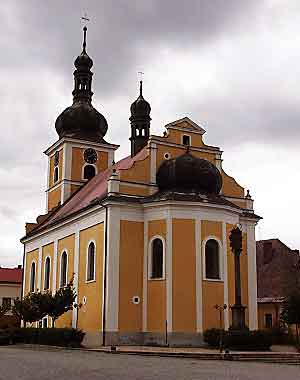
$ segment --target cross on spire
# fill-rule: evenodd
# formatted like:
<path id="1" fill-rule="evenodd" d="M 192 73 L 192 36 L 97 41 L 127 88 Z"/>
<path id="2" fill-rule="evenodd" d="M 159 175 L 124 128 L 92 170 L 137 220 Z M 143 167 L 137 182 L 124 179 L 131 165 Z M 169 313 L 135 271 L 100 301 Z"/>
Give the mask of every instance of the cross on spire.
<path id="1" fill-rule="evenodd" d="M 143 82 L 143 78 L 144 72 L 140 71 L 138 73 L 140 80 L 140 96 L 142 96 L 142 91 L 143 87 L 142 89 Z"/>
<path id="2" fill-rule="evenodd" d="M 83 30 L 84 34 L 83 39 L 83 51 L 86 52 L 86 38 L 87 28 L 86 23 L 90 21 L 90 18 L 87 17 L 87 13 L 85 13 L 83 17 L 81 17 L 82 22 L 83 20 L 84 25 Z"/>

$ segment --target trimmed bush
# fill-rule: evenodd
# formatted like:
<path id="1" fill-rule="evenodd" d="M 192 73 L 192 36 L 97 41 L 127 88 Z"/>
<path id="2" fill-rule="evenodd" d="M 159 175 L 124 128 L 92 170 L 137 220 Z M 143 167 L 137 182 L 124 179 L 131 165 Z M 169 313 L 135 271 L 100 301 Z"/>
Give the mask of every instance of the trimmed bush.
<path id="1" fill-rule="evenodd" d="M 244 330 L 242 331 L 230 331 L 226 334 L 225 341 L 225 346 L 232 350 L 253 351 L 264 351 L 269 350 L 272 344 L 272 340 L 270 334 L 266 332 L 262 331 L 252 331 Z"/>
<path id="2" fill-rule="evenodd" d="M 205 342 L 211 347 L 215 347 L 213 348 L 219 347 L 220 343 L 220 334 L 222 330 L 223 332 L 223 340 L 224 338 L 226 333 L 225 330 L 217 329 L 218 328 L 213 328 L 204 331 L 203 336 L 204 342 Z"/>
<path id="3" fill-rule="evenodd" d="M 37 344 L 42 345 L 47 345 L 69 347 L 80 347 L 82 342 L 85 335 L 83 331 L 70 328 L 19 328 L 15 329 L 10 329 L 9 332 L 10 337 L 13 343 Z"/>
<path id="4" fill-rule="evenodd" d="M 272 344 L 272 340 L 271 336 L 268 332 L 262 331 L 250 331 L 246 329 L 242 331 L 236 331 L 232 330 L 226 331 L 223 330 L 223 337 L 224 347 L 232 350 L 251 351 L 262 351 L 269 350 Z M 220 341 L 220 329 L 209 329 L 204 332 L 203 337 L 205 342 L 211 347 L 215 348 L 219 347 Z"/>

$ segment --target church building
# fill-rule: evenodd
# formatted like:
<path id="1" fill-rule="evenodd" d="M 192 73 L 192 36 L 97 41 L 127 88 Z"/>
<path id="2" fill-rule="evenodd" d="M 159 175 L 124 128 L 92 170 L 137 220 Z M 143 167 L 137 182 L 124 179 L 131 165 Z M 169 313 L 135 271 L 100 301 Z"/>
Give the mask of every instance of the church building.
<path id="1" fill-rule="evenodd" d="M 26 234 L 21 240 L 24 245 L 24 273 L 23 294 L 39 290 L 55 292 L 59 287 L 64 287 L 73 276 L 78 303 L 81 307 L 68 312 L 57 321 L 56 326 L 81 328 L 86 334 L 85 342 L 89 345 L 138 344 L 201 345 L 203 332 L 207 329 L 220 326 L 220 314 L 216 306 L 228 305 L 222 313 L 222 323 L 227 330 L 232 323 L 231 308 L 235 301 L 235 273 L 234 256 L 230 247 L 229 234 L 238 225 L 242 232 L 242 252 L 240 256 L 241 299 L 245 309 L 246 324 L 252 330 L 257 329 L 257 292 L 255 226 L 260 218 L 253 212 L 253 201 L 249 193 L 222 169 L 222 152 L 219 147 L 206 145 L 203 139 L 206 130 L 186 116 L 165 125 L 160 136 L 151 134 L 151 107 L 144 97 L 143 83 L 141 81 L 138 97 L 131 105 L 128 129 L 132 149 L 129 155 L 116 163 L 114 158 L 118 145 L 107 141 L 105 135 L 109 127 L 105 118 L 92 106 L 92 60 L 87 53 L 85 26 L 83 49 L 75 61 L 73 103 L 58 116 L 55 126 L 59 139 L 45 151 L 48 161 L 48 177 L 46 195 L 47 213 L 38 217 L 35 223 L 26 223 Z"/>

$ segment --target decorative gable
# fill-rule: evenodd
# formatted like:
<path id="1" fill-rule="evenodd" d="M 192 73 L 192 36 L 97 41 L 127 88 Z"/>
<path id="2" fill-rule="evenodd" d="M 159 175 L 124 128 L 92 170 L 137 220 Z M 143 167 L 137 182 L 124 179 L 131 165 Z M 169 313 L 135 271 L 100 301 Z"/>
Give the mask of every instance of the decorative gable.
<path id="1" fill-rule="evenodd" d="M 189 118 L 188 117 L 184 117 L 184 118 L 177 120 L 166 125 L 165 127 L 167 130 L 172 129 L 196 133 L 203 135 L 206 131 L 204 129 Z"/>

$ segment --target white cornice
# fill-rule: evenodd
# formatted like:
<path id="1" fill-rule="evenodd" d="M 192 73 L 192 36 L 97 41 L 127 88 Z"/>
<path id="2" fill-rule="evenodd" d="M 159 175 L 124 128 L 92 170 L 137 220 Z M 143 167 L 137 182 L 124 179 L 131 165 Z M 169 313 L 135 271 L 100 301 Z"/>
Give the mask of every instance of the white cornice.
<path id="1" fill-rule="evenodd" d="M 117 150 L 119 147 L 119 145 L 113 144 L 106 144 L 89 141 L 63 137 L 53 144 L 47 149 L 44 152 L 46 155 L 51 156 L 51 154 L 55 152 L 61 145 L 65 143 L 69 143 L 74 147 L 81 147 L 83 148 L 92 147 L 100 149 L 103 151 L 108 152 Z"/>

